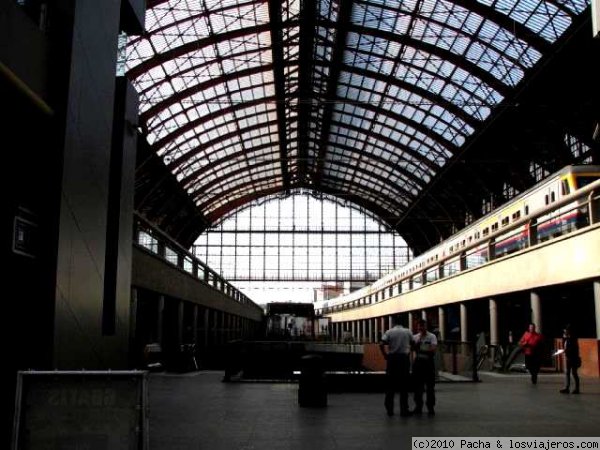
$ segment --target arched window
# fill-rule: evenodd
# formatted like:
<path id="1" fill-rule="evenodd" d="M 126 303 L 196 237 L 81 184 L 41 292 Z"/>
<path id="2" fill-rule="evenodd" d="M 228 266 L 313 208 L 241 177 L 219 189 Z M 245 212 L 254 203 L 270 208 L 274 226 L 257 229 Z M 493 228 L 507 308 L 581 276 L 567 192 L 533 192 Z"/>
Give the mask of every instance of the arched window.
<path id="1" fill-rule="evenodd" d="M 367 212 L 348 202 L 333 197 L 304 190 L 296 190 L 291 195 L 267 197 L 229 215 L 215 227 L 200 236 L 193 247 L 195 255 L 239 288 L 249 290 L 247 294 L 260 303 L 261 295 L 254 291 L 267 287 L 273 291 L 286 287 L 279 301 L 292 300 L 297 301 L 300 294 L 306 301 L 348 292 L 378 279 L 388 272 L 400 267 L 410 259 L 411 253 L 404 240 Z M 295 289 L 303 292 L 291 292 Z"/>

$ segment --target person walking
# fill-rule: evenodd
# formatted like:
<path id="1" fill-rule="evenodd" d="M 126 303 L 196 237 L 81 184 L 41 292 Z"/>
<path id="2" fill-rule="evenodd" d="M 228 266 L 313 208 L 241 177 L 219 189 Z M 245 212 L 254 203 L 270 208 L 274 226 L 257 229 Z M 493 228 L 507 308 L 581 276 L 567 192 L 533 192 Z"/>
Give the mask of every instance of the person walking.
<path id="1" fill-rule="evenodd" d="M 408 389 L 410 365 L 410 354 L 412 338 L 412 333 L 401 325 L 398 316 L 393 316 L 393 327 L 385 332 L 382 337 L 379 345 L 381 353 L 386 361 L 385 392 L 385 398 L 384 403 L 388 416 L 394 415 L 394 403 L 395 393 L 399 391 L 400 395 L 400 416 L 411 416 L 408 405 Z"/>
<path id="2" fill-rule="evenodd" d="M 565 387 L 559 391 L 566 394 L 570 393 L 570 383 L 571 373 L 575 382 L 575 389 L 571 393 L 576 394 L 580 394 L 580 380 L 578 374 L 578 369 L 581 365 L 581 361 L 577 337 L 574 334 L 570 325 L 567 325 L 563 331 L 563 337 L 562 339 L 566 362 L 565 383 Z"/>
<path id="3" fill-rule="evenodd" d="M 541 334 L 536 332 L 536 324 L 530 323 L 527 330 L 523 335 L 519 341 L 519 345 L 522 349 L 525 356 L 525 364 L 527 369 L 531 375 L 531 380 L 532 384 L 537 384 L 538 375 L 541 364 L 541 345 L 543 338 Z"/>
<path id="4" fill-rule="evenodd" d="M 436 376 L 434 359 L 438 343 L 435 335 L 427 330 L 427 325 L 425 319 L 420 319 L 417 324 L 418 328 L 418 333 L 413 336 L 413 342 L 414 356 L 412 370 L 413 380 L 415 409 L 413 411 L 414 414 L 421 414 L 423 409 L 423 395 L 424 387 L 426 390 L 426 404 L 429 416 L 435 415 L 435 380 Z"/>

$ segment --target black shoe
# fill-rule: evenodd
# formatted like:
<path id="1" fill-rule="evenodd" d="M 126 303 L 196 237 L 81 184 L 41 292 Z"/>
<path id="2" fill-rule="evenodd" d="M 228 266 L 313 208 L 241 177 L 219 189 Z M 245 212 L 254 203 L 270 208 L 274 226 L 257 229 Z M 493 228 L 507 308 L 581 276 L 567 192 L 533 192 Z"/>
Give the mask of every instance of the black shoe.
<path id="1" fill-rule="evenodd" d="M 428 409 L 428 416 L 434 416 L 435 414 L 435 410 L 433 408 L 429 408 L 431 409 Z"/>
<path id="2" fill-rule="evenodd" d="M 565 389 L 561 389 L 559 392 L 563 394 L 569 394 L 569 389 L 567 388 L 563 388 Z"/>
<path id="3" fill-rule="evenodd" d="M 413 415 L 413 413 L 412 412 L 407 410 L 408 411 L 402 411 L 400 414 L 401 417 L 408 417 Z"/>
<path id="4" fill-rule="evenodd" d="M 416 415 L 421 415 L 422 413 L 422 408 L 416 408 L 411 411 L 411 414 Z"/>
<path id="5" fill-rule="evenodd" d="M 391 417 L 392 416 L 394 415 L 394 411 L 390 409 L 386 409 L 387 415 Z"/>
<path id="6" fill-rule="evenodd" d="M 580 394 L 580 392 L 578 388 L 577 388 L 570 393 L 574 394 Z"/>

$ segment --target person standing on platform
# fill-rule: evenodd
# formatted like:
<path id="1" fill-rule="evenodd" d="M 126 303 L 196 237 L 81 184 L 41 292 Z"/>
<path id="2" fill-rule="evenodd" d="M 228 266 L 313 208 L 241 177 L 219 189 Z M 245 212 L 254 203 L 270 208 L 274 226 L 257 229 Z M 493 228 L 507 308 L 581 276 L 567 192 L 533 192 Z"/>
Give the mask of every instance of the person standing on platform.
<path id="1" fill-rule="evenodd" d="M 522 349 L 525 356 L 525 364 L 527 369 L 531 375 L 531 380 L 532 384 L 537 384 L 538 374 L 540 370 L 541 362 L 541 345 L 543 338 L 541 334 L 536 332 L 536 324 L 530 323 L 527 330 L 523 335 L 519 341 L 519 345 Z"/>
<path id="2" fill-rule="evenodd" d="M 394 326 L 383 334 L 380 343 L 380 349 L 383 356 L 386 361 L 385 394 L 385 399 L 384 403 L 388 416 L 394 415 L 394 400 L 396 391 L 400 391 L 400 416 L 411 416 L 408 405 L 408 389 L 410 366 L 410 354 L 412 338 L 412 333 L 400 324 L 399 317 L 393 316 L 393 322 Z"/>
<path id="3" fill-rule="evenodd" d="M 565 388 L 561 389 L 559 393 L 570 393 L 570 380 L 572 373 L 575 384 L 575 389 L 571 393 L 576 394 L 580 394 L 580 380 L 578 374 L 578 369 L 581 365 L 581 361 L 577 337 L 574 334 L 570 325 L 567 325 L 563 331 L 563 345 L 566 361 L 566 367 Z"/>
<path id="4" fill-rule="evenodd" d="M 415 405 L 414 414 L 421 414 L 423 407 L 423 395 L 424 387 L 426 390 L 426 404 L 428 412 L 431 416 L 435 414 L 435 381 L 436 375 L 434 359 L 438 343 L 437 338 L 433 333 L 427 331 L 427 325 L 425 320 L 421 319 L 417 322 L 418 329 L 418 333 L 413 336 L 414 357 L 412 371 L 414 387 L 414 397 Z"/>

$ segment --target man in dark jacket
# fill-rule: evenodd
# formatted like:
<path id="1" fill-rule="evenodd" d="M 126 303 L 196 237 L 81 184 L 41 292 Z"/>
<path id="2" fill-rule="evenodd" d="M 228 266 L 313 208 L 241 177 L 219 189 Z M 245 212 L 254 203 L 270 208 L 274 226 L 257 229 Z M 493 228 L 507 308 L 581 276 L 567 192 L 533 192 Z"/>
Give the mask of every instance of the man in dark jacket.
<path id="1" fill-rule="evenodd" d="M 571 326 L 567 325 L 563 331 L 563 347 L 565 351 L 566 365 L 566 369 L 565 388 L 559 392 L 569 394 L 571 373 L 575 382 L 575 388 L 571 393 L 576 394 L 580 394 L 580 380 L 578 374 L 578 369 L 581 365 L 581 361 L 577 337 L 573 334 Z"/>

